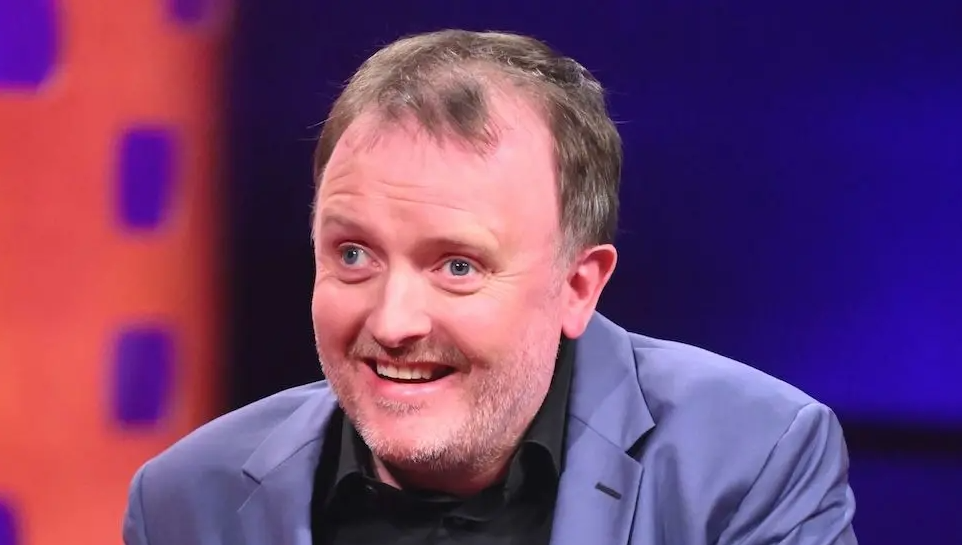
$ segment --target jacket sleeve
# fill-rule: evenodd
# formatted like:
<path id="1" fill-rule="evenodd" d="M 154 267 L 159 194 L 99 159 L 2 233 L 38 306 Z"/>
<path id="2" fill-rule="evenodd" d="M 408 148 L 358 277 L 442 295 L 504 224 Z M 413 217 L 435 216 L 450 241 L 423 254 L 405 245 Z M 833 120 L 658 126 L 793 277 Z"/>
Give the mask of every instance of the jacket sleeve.
<path id="1" fill-rule="evenodd" d="M 142 497 L 143 477 L 147 465 L 143 465 L 135 474 L 129 487 L 128 498 L 128 502 L 124 516 L 122 532 L 124 545 L 149 545 L 144 517 Z"/>
<path id="2" fill-rule="evenodd" d="M 718 545 L 858 545 L 851 523 L 855 508 L 854 495 L 848 483 L 848 455 L 841 426 L 833 412 L 824 405 L 813 403 L 802 408 L 770 453 L 766 462 L 718 541 Z"/>

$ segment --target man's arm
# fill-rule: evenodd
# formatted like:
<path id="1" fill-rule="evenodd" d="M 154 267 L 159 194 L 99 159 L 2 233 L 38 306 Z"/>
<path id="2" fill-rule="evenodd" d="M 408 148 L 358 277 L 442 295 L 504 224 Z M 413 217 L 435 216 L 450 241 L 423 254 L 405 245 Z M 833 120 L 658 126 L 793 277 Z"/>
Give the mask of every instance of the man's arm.
<path id="1" fill-rule="evenodd" d="M 784 434 L 775 445 L 760 473 L 717 543 L 722 545 L 858 545 L 851 523 L 855 508 L 854 496 L 848 484 L 848 455 L 841 427 L 835 415 L 824 405 L 813 403 L 802 408 Z"/>
<path id="2" fill-rule="evenodd" d="M 146 466 L 142 466 L 135 474 L 129 487 L 128 502 L 123 522 L 123 543 L 126 545 L 149 545 L 146 533 L 142 502 L 142 482 L 143 476 Z"/>

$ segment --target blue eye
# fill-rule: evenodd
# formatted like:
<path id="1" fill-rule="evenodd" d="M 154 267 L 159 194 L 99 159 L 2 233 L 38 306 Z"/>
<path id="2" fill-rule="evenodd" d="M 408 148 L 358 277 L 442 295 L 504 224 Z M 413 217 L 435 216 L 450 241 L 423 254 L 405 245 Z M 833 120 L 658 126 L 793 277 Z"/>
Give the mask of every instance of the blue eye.
<path id="1" fill-rule="evenodd" d="M 471 273 L 473 269 L 473 265 L 469 262 L 463 259 L 453 259 L 448 262 L 447 266 L 450 273 L 454 276 L 465 276 Z"/>
<path id="2" fill-rule="evenodd" d="M 341 259 L 344 264 L 350 266 L 355 266 L 364 258 L 364 250 L 354 245 L 347 245 L 340 248 Z"/>

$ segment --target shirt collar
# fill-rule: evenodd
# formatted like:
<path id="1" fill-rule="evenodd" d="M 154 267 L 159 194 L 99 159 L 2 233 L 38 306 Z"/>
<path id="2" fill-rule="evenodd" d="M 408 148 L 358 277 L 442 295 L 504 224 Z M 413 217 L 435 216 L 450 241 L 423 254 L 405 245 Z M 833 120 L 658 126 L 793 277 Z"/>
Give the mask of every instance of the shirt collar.
<path id="1" fill-rule="evenodd" d="M 522 441 L 522 447 L 526 444 L 539 445 L 548 452 L 554 464 L 554 471 L 559 477 L 563 469 L 564 444 L 568 403 L 574 364 L 574 345 L 576 341 L 562 336 L 559 346 L 555 369 L 549 389 L 544 401 Z"/>

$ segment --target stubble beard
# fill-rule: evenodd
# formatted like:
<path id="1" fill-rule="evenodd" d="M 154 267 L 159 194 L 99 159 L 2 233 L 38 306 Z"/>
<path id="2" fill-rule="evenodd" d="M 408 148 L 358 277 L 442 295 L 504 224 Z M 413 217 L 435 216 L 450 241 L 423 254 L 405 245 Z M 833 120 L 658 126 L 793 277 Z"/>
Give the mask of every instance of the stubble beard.
<path id="1" fill-rule="evenodd" d="M 504 461 L 510 455 L 540 407 L 549 388 L 560 339 L 549 316 L 530 322 L 512 353 L 502 356 L 495 371 L 488 372 L 469 390 L 457 420 L 449 419 L 450 415 L 427 414 L 422 417 L 419 413 L 436 409 L 382 399 L 373 400 L 375 411 L 405 419 L 425 418 L 426 422 L 409 424 L 417 431 L 415 439 L 392 437 L 392 429 L 382 425 L 370 425 L 372 415 L 366 414 L 361 396 L 344 372 L 352 363 L 345 361 L 335 370 L 321 359 L 322 368 L 344 411 L 374 455 L 387 465 L 403 470 L 453 475 L 467 475 L 476 474 Z"/>

